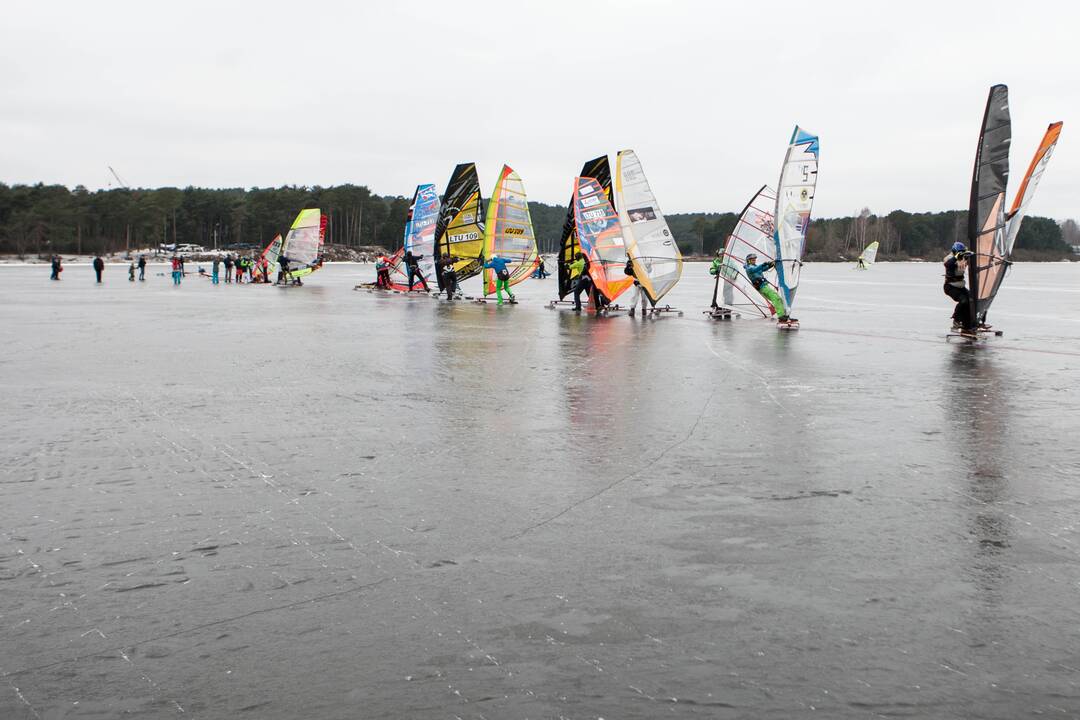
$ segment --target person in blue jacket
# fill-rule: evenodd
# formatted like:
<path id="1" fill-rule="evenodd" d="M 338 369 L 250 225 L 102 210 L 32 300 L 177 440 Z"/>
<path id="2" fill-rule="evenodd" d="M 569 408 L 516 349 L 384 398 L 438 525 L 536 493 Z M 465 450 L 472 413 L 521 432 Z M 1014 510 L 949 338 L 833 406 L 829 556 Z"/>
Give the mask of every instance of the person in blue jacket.
<path id="1" fill-rule="evenodd" d="M 770 283 L 765 279 L 764 274 L 775 266 L 775 261 L 769 261 L 756 265 L 757 256 L 753 252 L 746 256 L 744 270 L 748 279 L 753 286 L 769 303 L 772 309 L 773 313 L 777 315 L 780 322 L 786 322 L 790 320 L 785 310 L 783 302 L 779 295 Z"/>
<path id="2" fill-rule="evenodd" d="M 510 273 L 507 267 L 508 261 L 496 255 L 487 260 L 484 264 L 484 268 L 494 270 L 496 275 L 496 282 L 497 304 L 503 305 L 503 290 L 509 295 L 509 303 L 516 303 L 516 298 L 509 288 Z"/>

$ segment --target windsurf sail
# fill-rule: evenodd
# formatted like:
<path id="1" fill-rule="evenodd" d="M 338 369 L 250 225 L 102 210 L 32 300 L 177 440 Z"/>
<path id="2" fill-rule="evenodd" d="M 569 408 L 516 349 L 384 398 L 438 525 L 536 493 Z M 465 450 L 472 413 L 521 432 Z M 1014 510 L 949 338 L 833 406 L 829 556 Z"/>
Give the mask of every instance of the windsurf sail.
<path id="1" fill-rule="evenodd" d="M 256 267 L 260 273 L 265 260 L 266 268 L 265 278 L 270 281 L 276 279 L 279 267 L 278 260 L 281 253 L 282 239 L 281 235 L 277 234 L 264 249 L 260 255 L 256 264 Z"/>
<path id="2" fill-rule="evenodd" d="M 576 233 L 582 252 L 589 260 L 589 273 L 596 287 L 609 301 L 613 301 L 624 291 L 633 284 L 633 279 L 624 274 L 627 257 L 619 219 L 607 198 L 605 190 L 596 179 L 585 177 L 576 177 L 574 188 L 574 202 Z"/>
<path id="3" fill-rule="evenodd" d="M 755 254 L 759 264 L 775 260 L 775 246 L 774 237 L 775 229 L 774 212 L 776 201 L 776 193 L 767 186 L 762 186 L 754 195 L 742 211 L 732 233 L 728 238 L 721 256 L 722 262 L 714 288 L 713 307 L 718 307 L 717 292 L 723 282 L 723 306 L 754 313 L 766 318 L 772 316 L 771 305 L 753 286 L 744 271 L 746 255 Z"/>
<path id="4" fill-rule="evenodd" d="M 482 268 L 482 257 L 484 239 L 483 204 L 475 163 L 464 163 L 456 166 L 448 183 L 436 224 L 434 252 L 434 258 L 453 258 L 451 263 L 460 282 L 479 273 Z M 444 278 L 440 276 L 437 280 L 441 289 Z"/>
<path id="5" fill-rule="evenodd" d="M 391 289 L 408 291 L 408 270 L 404 261 L 404 254 L 409 251 L 420 258 L 418 265 L 421 273 L 430 287 L 435 283 L 434 244 L 436 225 L 440 212 L 440 201 L 434 184 L 425 184 L 417 186 L 409 209 L 404 234 L 403 247 L 397 251 L 390 261 L 390 269 Z M 420 286 L 414 283 L 414 287 Z"/>
<path id="6" fill-rule="evenodd" d="M 786 312 L 790 313 L 797 291 L 817 179 L 819 148 L 819 138 L 796 126 L 792 135 L 782 168 L 777 194 L 775 215 L 776 227 L 774 236 L 777 279 Z"/>
<path id="7" fill-rule="evenodd" d="M 1028 206 L 1034 194 L 1056 146 L 1064 123 L 1056 122 L 1049 126 L 1030 164 L 1026 174 L 1018 190 L 1007 218 L 1005 247 L 1007 255 L 1011 255 L 1018 234 Z"/>
<path id="8" fill-rule="evenodd" d="M 995 85 L 990 89 L 979 137 L 973 173 L 968 220 L 969 249 L 975 254 L 969 261 L 969 291 L 972 297 L 971 308 L 973 324 L 985 315 L 999 288 L 1008 264 L 1005 199 L 1009 170 L 1009 154 L 1011 142 L 1011 123 L 1008 101 L 1008 88 L 1004 85 Z"/>
<path id="9" fill-rule="evenodd" d="M 318 208 L 301 210 L 283 242 L 280 255 L 287 257 L 289 261 L 290 275 L 295 278 L 309 274 L 321 266 L 321 252 L 325 235 L 325 219 Z"/>
<path id="10" fill-rule="evenodd" d="M 619 151 L 617 158 L 616 188 L 620 209 L 618 213 L 623 232 L 627 253 L 632 260 L 636 278 L 654 306 L 680 279 L 682 268 L 682 256 L 645 176 L 639 160 L 633 150 Z"/>
<path id="11" fill-rule="evenodd" d="M 865 247 L 859 258 L 863 265 L 868 266 L 872 265 L 875 261 L 879 246 L 879 241 L 874 241 Z"/>
<path id="12" fill-rule="evenodd" d="M 575 255 L 580 249 L 575 218 L 576 193 L 571 195 L 560 241 L 560 250 L 557 259 L 558 281 L 558 293 L 561 300 L 572 291 L 574 282 L 570 275 L 569 266 L 573 261 Z M 600 184 L 614 209 L 614 202 L 612 196 L 612 180 L 607 154 L 588 161 L 583 165 L 580 176 L 594 179 Z"/>
<path id="13" fill-rule="evenodd" d="M 489 201 L 485 225 L 484 258 L 498 256 L 509 261 L 507 268 L 510 274 L 509 284 L 514 285 L 531 276 L 539 263 L 535 237 L 523 183 L 518 175 L 509 166 L 504 165 Z M 491 268 L 485 268 L 483 277 L 484 295 L 496 293 L 496 274 Z"/>

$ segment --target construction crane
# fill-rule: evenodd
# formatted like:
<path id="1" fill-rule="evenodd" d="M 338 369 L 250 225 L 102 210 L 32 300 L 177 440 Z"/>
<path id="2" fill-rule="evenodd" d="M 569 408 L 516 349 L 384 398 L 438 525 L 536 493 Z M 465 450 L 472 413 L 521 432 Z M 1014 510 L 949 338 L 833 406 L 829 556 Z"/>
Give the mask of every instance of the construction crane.
<path id="1" fill-rule="evenodd" d="M 106 166 L 110 172 L 122 189 L 130 190 L 130 187 L 125 183 L 112 166 L 108 165 Z"/>
<path id="2" fill-rule="evenodd" d="M 131 225 L 127 222 L 125 237 L 125 256 L 130 258 Z M 129 186 L 125 183 L 111 165 L 107 165 L 108 170 L 116 180 L 120 187 L 126 190 L 131 190 Z"/>

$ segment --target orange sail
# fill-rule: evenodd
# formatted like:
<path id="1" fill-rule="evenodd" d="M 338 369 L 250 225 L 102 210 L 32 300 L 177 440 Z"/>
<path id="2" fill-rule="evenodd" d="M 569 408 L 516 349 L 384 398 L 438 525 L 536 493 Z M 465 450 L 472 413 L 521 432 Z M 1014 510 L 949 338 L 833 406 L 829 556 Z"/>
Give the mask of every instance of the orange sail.
<path id="1" fill-rule="evenodd" d="M 589 273 L 596 287 L 609 301 L 613 301 L 623 292 L 633 284 L 633 278 L 625 275 L 624 270 L 628 258 L 618 217 L 600 183 L 593 178 L 576 177 L 574 188 L 574 210 L 578 241 L 582 251 L 589 258 Z"/>

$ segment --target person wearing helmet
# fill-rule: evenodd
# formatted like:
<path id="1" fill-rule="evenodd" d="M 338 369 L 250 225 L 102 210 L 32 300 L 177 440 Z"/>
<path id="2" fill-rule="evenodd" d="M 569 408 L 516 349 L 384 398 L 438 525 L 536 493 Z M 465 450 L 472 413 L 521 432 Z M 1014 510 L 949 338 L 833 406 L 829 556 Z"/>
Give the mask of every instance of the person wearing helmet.
<path id="1" fill-rule="evenodd" d="M 777 292 L 764 276 L 765 272 L 772 269 L 775 265 L 775 261 L 769 261 L 756 265 L 757 258 L 756 253 L 749 253 L 745 259 L 744 271 L 752 286 L 769 302 L 771 313 L 777 315 L 780 322 L 786 322 L 793 320 L 786 313 L 782 300 Z"/>
<path id="2" fill-rule="evenodd" d="M 952 331 L 974 332 L 975 328 L 972 322 L 970 307 L 970 295 L 965 283 L 965 278 L 969 261 L 972 255 L 962 242 L 956 242 L 944 259 L 945 274 L 944 293 L 956 303 L 952 318 Z"/>

